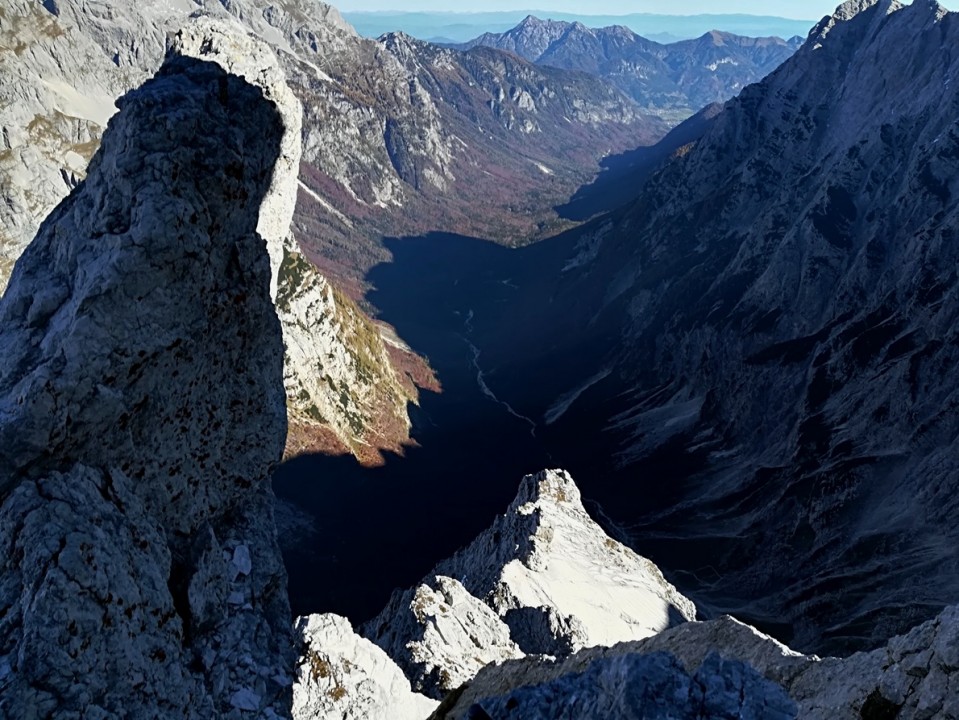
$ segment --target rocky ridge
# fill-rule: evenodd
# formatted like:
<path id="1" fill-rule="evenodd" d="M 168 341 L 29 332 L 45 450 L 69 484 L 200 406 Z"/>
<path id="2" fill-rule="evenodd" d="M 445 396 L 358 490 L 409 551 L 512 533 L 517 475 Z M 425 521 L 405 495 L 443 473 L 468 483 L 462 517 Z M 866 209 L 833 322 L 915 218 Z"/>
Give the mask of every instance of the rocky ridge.
<path id="1" fill-rule="evenodd" d="M 0 578 L 0 708 L 5 717 L 62 716 L 224 718 L 289 716 L 293 646 L 285 574 L 276 539 L 269 478 L 283 451 L 287 423 L 282 378 L 282 335 L 270 292 L 272 274 L 268 244 L 276 241 L 295 181 L 298 106 L 290 97 L 272 52 L 248 38 L 205 26 L 196 43 L 178 42 L 155 78 L 124 96 L 83 181 L 53 212 L 17 263 L 0 307 L 0 541 L 4 550 Z M 219 63 L 243 68 L 247 80 L 226 72 Z M 198 47 L 205 60 L 188 56 Z"/>
<path id="2" fill-rule="evenodd" d="M 801 38 L 749 38 L 714 30 L 696 39 L 664 44 L 651 41 L 622 26 L 590 28 L 581 23 L 545 20 L 529 16 L 516 27 L 504 33 L 488 33 L 455 47 L 466 49 L 482 46 L 506 50 L 537 64 L 587 72 L 610 82 L 647 111 L 674 121 L 687 117 L 709 104 L 728 100 L 749 84 L 760 80 L 789 58 L 802 44 Z"/>
<path id="3" fill-rule="evenodd" d="M 886 717 L 949 720 L 959 717 L 959 607 L 953 606 L 934 619 L 893 640 L 880 649 L 842 659 L 801 655 L 730 617 L 681 625 L 648 639 L 607 648 L 587 649 L 561 662 L 531 658 L 488 667 L 476 679 L 431 716 L 431 720 L 521 717 L 526 720 L 569 717 L 572 711 L 577 718 L 633 717 L 794 719 L 813 720 L 857 720 Z"/>
<path id="4" fill-rule="evenodd" d="M 577 487 L 565 472 L 549 471 L 525 478 L 511 507 L 470 545 L 436 567 L 418 587 L 396 593 L 382 613 L 359 630 L 383 648 L 411 678 L 414 689 L 437 699 L 461 685 L 487 664 L 530 654 L 567 655 L 584 647 L 608 644 L 650 636 L 677 622 L 695 619 L 696 611 L 692 602 L 678 593 L 653 564 L 607 536 L 584 510 Z"/>
<path id="5" fill-rule="evenodd" d="M 303 646 L 294 696 L 296 718 L 387 717 L 439 720 L 558 720 L 562 718 L 657 718 L 787 720 L 856 720 L 887 717 L 947 720 L 959 719 L 959 607 L 948 608 L 937 618 L 891 640 L 880 649 L 840 658 L 803 655 L 730 616 L 703 622 L 693 620 L 692 603 L 665 590 L 666 598 L 688 615 L 650 633 L 624 624 L 609 628 L 604 642 L 590 642 L 584 634 L 596 614 L 578 607 L 567 615 L 569 593 L 553 589 L 549 606 L 512 608 L 504 614 L 496 612 L 497 602 L 521 586 L 505 582 L 481 599 L 467 591 L 462 581 L 438 573 L 458 568 L 508 577 L 516 554 L 524 555 L 530 576 L 524 585 L 549 584 L 550 575 L 574 579 L 570 572 L 557 572 L 556 563 L 569 555 L 570 547 L 541 547 L 565 533 L 576 538 L 596 563 L 592 573 L 580 573 L 578 579 L 598 588 L 594 596 L 600 600 L 611 590 L 620 590 L 619 603 L 596 603 L 607 621 L 636 612 L 634 588 L 651 577 L 658 584 L 658 571 L 633 554 L 625 566 L 617 558 L 623 553 L 594 523 L 580 523 L 577 488 L 563 471 L 548 471 L 525 478 L 512 509 L 468 547 L 438 567 L 431 580 L 393 599 L 389 607 L 362 631 L 377 640 L 393 658 L 354 632 L 346 620 L 330 615 L 309 616 L 296 622 Z M 544 515 L 540 531 L 524 525 L 523 510 Z M 529 554 L 516 546 L 524 543 L 540 547 Z M 411 691 L 409 681 L 436 700 Z"/>

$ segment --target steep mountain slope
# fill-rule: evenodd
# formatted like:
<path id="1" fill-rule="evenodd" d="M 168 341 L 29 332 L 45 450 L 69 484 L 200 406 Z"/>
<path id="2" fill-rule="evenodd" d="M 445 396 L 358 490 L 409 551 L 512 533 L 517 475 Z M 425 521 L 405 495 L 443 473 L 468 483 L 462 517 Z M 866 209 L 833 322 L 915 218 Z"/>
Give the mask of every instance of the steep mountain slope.
<path id="1" fill-rule="evenodd" d="M 416 235 L 429 231 L 457 232 L 513 245 L 544 236 L 565 224 L 553 209 L 593 176 L 603 156 L 657 140 L 668 129 L 661 120 L 644 114 L 617 90 L 586 75 L 540 67 L 511 56 L 483 48 L 466 53 L 439 47 L 399 34 L 389 34 L 376 42 L 358 39 L 348 52 L 327 54 L 319 64 L 331 78 L 327 80 L 307 71 L 295 84 L 307 109 L 304 184 L 338 211 L 332 214 L 320 201 L 304 206 L 298 220 L 301 241 L 324 270 L 356 282 L 372 266 L 390 257 L 378 240 L 384 236 Z"/>
<path id="2" fill-rule="evenodd" d="M 409 681 L 382 649 L 356 634 L 345 618 L 327 614 L 299 618 L 295 627 L 301 643 L 299 651 L 300 663 L 293 693 L 293 717 L 297 720 L 425 720 L 437 706 L 437 702 L 412 691 Z"/>
<path id="3" fill-rule="evenodd" d="M 289 230 L 298 156 L 300 111 L 270 50 L 244 36 L 206 24 L 178 36 L 158 76 L 124 97 L 82 184 L 55 209 L 17 264 L 0 306 L 0 714 L 7 717 L 237 718 L 250 711 L 265 717 L 289 717 L 292 645 L 286 577 L 276 539 L 269 476 L 281 457 L 287 428 L 283 386 L 282 333 L 271 296 L 271 254 Z M 226 72 L 220 63 L 242 69 L 257 85 Z"/>
<path id="4" fill-rule="evenodd" d="M 295 235 L 284 277 L 299 284 L 283 290 L 281 309 L 288 349 L 286 375 L 292 426 L 290 452 L 326 448 L 376 461 L 379 449 L 399 450 L 409 435 L 407 404 L 417 399 L 412 379 L 435 388 L 429 369 L 387 328 L 370 320 L 358 306 L 364 271 L 388 256 L 379 238 L 436 229 L 459 230 L 513 243 L 562 222 L 553 209 L 592 175 L 602 155 L 656 139 L 666 129 L 658 120 L 645 117 L 621 94 L 584 76 L 545 69 L 487 50 L 465 55 L 394 35 L 379 42 L 362 39 L 328 5 L 300 0 L 267 3 L 256 0 L 182 0 L 159 4 L 123 4 L 61 0 L 44 4 L 15 0 L 0 9 L 0 61 L 5 79 L 0 106 L 3 146 L 0 156 L 5 202 L 0 204 L 0 286 L 43 217 L 81 180 L 118 95 L 142 81 L 160 64 L 167 36 L 195 12 L 230 20 L 268 42 L 278 53 L 293 89 L 306 107 Z M 343 293 L 309 268 L 317 262 Z"/>
<path id="5" fill-rule="evenodd" d="M 665 45 L 651 41 L 622 26 L 591 29 L 578 22 L 543 21 L 533 16 L 529 16 L 518 25 L 506 33 L 488 33 L 458 47 L 465 49 L 481 46 L 506 50 L 541 65 L 584 71 L 608 80 L 647 111 L 671 120 L 682 119 L 710 103 L 726 101 L 750 83 L 760 80 L 793 54 L 801 43 L 800 37 L 785 41 L 779 38 L 748 38 L 713 30 L 697 39 Z"/>
<path id="6" fill-rule="evenodd" d="M 515 294 L 508 314 L 473 318 L 491 388 L 525 416 L 550 419 L 553 438 L 596 437 L 584 462 L 595 462 L 597 447 L 615 450 L 619 471 L 585 489 L 617 520 L 631 524 L 644 551 L 675 571 L 700 604 L 760 619 L 802 649 L 837 650 L 875 643 L 959 597 L 956 514 L 955 366 L 959 312 L 955 244 L 959 129 L 956 125 L 957 17 L 933 2 L 849 1 L 815 28 L 801 51 L 763 82 L 748 88 L 713 120 L 708 132 L 649 181 L 635 204 L 598 225 L 566 259 L 557 258 L 555 284 L 540 281 Z M 522 380 L 530 364 L 537 365 L 537 384 Z M 502 330 L 517 315 L 524 326 Z"/>

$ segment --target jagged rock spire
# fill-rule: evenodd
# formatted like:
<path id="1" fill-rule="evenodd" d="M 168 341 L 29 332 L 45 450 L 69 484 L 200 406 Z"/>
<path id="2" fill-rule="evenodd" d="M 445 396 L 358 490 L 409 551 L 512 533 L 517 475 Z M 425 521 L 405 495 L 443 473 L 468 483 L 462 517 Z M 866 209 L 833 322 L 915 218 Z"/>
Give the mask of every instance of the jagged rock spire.
<path id="1" fill-rule="evenodd" d="M 19 261 L 0 305 L 0 648 L 0 715 L 13 718 L 81 713 L 134 718 L 211 718 L 257 710 L 263 717 L 289 716 L 291 635 L 284 572 L 275 537 L 268 477 L 283 452 L 286 429 L 281 330 L 270 293 L 271 267 L 261 228 L 280 230 L 275 167 L 291 143 L 290 128 L 271 91 L 271 54 L 244 39 L 204 24 L 197 32 L 201 48 L 242 49 L 247 81 L 223 68 L 232 64 L 171 54 L 155 78 L 122 98 L 84 183 L 56 208 Z"/>

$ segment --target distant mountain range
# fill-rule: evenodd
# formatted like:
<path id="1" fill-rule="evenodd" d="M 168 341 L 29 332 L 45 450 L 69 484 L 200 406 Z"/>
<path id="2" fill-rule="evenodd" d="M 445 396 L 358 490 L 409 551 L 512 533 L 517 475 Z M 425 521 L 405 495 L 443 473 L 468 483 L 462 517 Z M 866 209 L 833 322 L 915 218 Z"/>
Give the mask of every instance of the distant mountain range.
<path id="1" fill-rule="evenodd" d="M 802 38 L 796 36 L 787 41 L 777 37 L 751 38 L 714 30 L 694 39 L 667 44 L 654 42 L 621 25 L 592 29 L 581 23 L 539 19 L 531 15 L 505 33 L 488 33 L 454 47 L 465 50 L 481 46 L 508 51 L 537 64 L 569 70 L 578 70 L 604 78 L 647 111 L 672 120 L 684 119 L 710 103 L 724 101 L 737 94 L 748 84 L 761 80 L 791 56 L 802 45 Z"/>
<path id="2" fill-rule="evenodd" d="M 798 35 L 804 37 L 818 18 L 799 20 L 778 17 L 736 14 L 670 15 L 639 13 L 624 15 L 598 15 L 559 13 L 542 10 L 527 9 L 507 12 L 458 13 L 414 12 L 344 12 L 343 16 L 362 36 L 377 37 L 388 32 L 401 31 L 418 38 L 443 42 L 465 42 L 487 32 L 499 33 L 509 30 L 530 14 L 565 22 L 579 22 L 588 27 L 624 26 L 645 37 L 665 43 L 694 38 L 716 29 L 736 34 L 755 37 L 775 36 L 789 38 Z"/>

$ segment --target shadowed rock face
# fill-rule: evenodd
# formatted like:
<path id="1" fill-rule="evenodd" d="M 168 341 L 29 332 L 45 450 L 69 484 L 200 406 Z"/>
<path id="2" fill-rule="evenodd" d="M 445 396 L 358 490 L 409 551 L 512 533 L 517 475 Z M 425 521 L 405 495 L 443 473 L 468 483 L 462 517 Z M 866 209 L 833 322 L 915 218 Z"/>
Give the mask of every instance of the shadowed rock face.
<path id="1" fill-rule="evenodd" d="M 595 437 L 597 425 L 610 428 L 601 435 L 617 452 L 618 482 L 583 488 L 619 521 L 641 527 L 635 541 L 708 611 L 724 611 L 767 623 L 797 647 L 821 653 L 872 647 L 929 616 L 959 595 L 956 523 L 959 472 L 956 415 L 959 312 L 955 232 L 959 226 L 959 133 L 956 129 L 959 16 L 925 0 L 907 6 L 886 2 L 849 2 L 815 28 L 803 48 L 772 75 L 728 103 L 696 145 L 686 148 L 647 183 L 634 204 L 616 215 L 590 252 L 572 258 L 538 321 L 510 306 L 525 324 L 501 356 L 479 343 L 489 366 L 505 377 L 548 347 L 559 362 L 539 365 L 541 376 L 564 375 L 551 387 L 527 383 L 536 400 L 501 395 L 525 416 L 542 416 L 566 393 L 603 370 L 613 369 L 603 384 L 589 390 L 556 425 L 568 435 Z M 596 360 L 576 378 L 570 377 L 568 357 Z M 530 336 L 529 328 L 553 327 L 552 337 Z M 659 498 L 635 489 L 641 484 L 662 491 Z M 574 345 L 566 338 L 591 338 L 598 342 Z"/>
<path id="2" fill-rule="evenodd" d="M 281 330 L 270 294 L 271 267 L 265 241 L 257 232 L 261 205 L 268 203 L 286 126 L 262 90 L 210 63 L 171 55 L 155 78 L 122 99 L 84 182 L 56 208 L 17 264 L 0 308 L 0 696 L 0 715 L 17 718 L 81 712 L 134 718 L 239 716 L 240 710 L 259 710 L 264 718 L 289 715 L 288 654 L 292 645 L 284 574 L 275 538 L 268 478 L 285 445 L 286 421 Z"/>
<path id="3" fill-rule="evenodd" d="M 804 656 L 730 617 L 703 623 L 686 623 L 650 638 L 609 648 L 591 648 L 560 662 L 531 657 L 485 668 L 474 681 L 449 698 L 433 714 L 430 720 L 537 719 L 566 717 L 667 718 L 800 720 L 950 719 L 959 717 L 959 607 L 947 608 L 938 618 L 915 628 L 871 653 L 858 653 L 845 659 Z"/>

